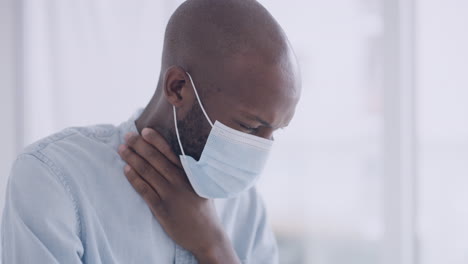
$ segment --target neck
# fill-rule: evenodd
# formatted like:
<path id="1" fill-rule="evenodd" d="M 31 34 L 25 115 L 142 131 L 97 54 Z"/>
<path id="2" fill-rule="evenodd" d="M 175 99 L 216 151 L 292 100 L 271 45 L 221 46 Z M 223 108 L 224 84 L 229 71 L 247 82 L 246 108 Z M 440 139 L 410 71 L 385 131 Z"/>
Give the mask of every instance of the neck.
<path id="1" fill-rule="evenodd" d="M 173 112 L 167 110 L 171 107 L 166 103 L 159 101 L 159 95 L 155 94 L 149 103 L 145 108 L 140 116 L 135 121 L 135 123 L 138 133 L 141 134 L 141 131 L 146 127 L 151 128 L 157 131 L 166 138 L 169 132 L 174 125 L 173 120 L 170 114 Z"/>

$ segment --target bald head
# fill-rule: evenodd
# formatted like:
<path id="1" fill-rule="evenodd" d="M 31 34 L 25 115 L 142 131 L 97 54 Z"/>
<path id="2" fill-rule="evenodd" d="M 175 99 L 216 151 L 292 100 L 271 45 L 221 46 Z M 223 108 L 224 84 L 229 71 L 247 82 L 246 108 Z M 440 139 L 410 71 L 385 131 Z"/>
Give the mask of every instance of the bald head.
<path id="1" fill-rule="evenodd" d="M 179 7 L 170 18 L 165 34 L 163 54 L 162 68 L 166 69 L 173 65 L 178 65 L 189 71 L 200 69 L 217 74 L 236 59 L 246 59 L 251 62 L 255 60 L 259 63 L 272 64 L 288 60 L 291 52 L 287 39 L 282 29 L 268 11 L 256 1 L 252 0 L 188 0 Z"/>

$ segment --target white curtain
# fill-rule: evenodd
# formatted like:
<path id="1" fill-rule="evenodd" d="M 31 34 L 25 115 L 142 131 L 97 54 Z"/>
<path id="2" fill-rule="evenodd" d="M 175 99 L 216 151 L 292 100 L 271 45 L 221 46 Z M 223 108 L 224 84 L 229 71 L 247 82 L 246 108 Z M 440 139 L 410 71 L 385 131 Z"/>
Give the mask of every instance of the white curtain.
<path id="1" fill-rule="evenodd" d="M 167 20 L 180 1 L 151 1 L 147 0 L 127 1 L 102 0 L 98 1 L 70 1 L 24 0 L 22 10 L 23 26 L 22 30 L 23 44 L 22 68 L 24 101 L 24 143 L 28 144 L 57 130 L 68 126 L 85 125 L 105 122 L 118 123 L 126 119 L 138 107 L 145 106 L 155 89 L 159 72 L 163 33 Z"/>

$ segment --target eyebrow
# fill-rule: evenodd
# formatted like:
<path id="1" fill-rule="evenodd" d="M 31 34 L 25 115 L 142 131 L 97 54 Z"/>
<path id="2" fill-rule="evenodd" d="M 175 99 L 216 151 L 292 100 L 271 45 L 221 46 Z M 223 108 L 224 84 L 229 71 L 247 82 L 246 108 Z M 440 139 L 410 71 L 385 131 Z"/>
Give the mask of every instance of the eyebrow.
<path id="1" fill-rule="evenodd" d="M 260 123 L 264 126 L 269 128 L 273 128 L 273 126 L 271 124 L 266 121 L 265 121 L 257 116 L 252 115 L 245 112 L 242 113 L 246 116 L 244 117 L 246 117 L 252 120 L 256 121 Z"/>

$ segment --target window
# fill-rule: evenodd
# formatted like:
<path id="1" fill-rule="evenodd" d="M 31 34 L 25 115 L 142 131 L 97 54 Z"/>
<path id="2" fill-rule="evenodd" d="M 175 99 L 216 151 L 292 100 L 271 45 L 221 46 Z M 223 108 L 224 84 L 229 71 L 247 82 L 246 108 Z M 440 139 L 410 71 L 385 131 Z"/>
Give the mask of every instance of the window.
<path id="1" fill-rule="evenodd" d="M 468 65 L 468 36 L 466 29 L 468 22 L 468 1 L 430 1 L 418 1 L 417 30 L 417 59 L 418 111 L 418 129 L 420 158 L 418 196 L 418 236 L 420 244 L 420 263 L 425 264 L 448 263 L 459 264 L 468 262 L 468 208 L 465 203 L 468 199 Z"/>
<path id="2" fill-rule="evenodd" d="M 356 263 L 379 263 L 382 246 L 384 224 L 382 218 L 382 164 L 383 119 L 382 98 L 382 49 L 383 19 L 378 1 L 351 1 L 333 0 L 326 1 L 262 1 L 284 28 L 296 50 L 303 74 L 303 93 L 294 120 L 281 136 L 277 136 L 273 154 L 261 181 L 260 188 L 269 207 L 270 217 L 279 241 L 281 263 L 314 263 L 321 264 Z"/>

